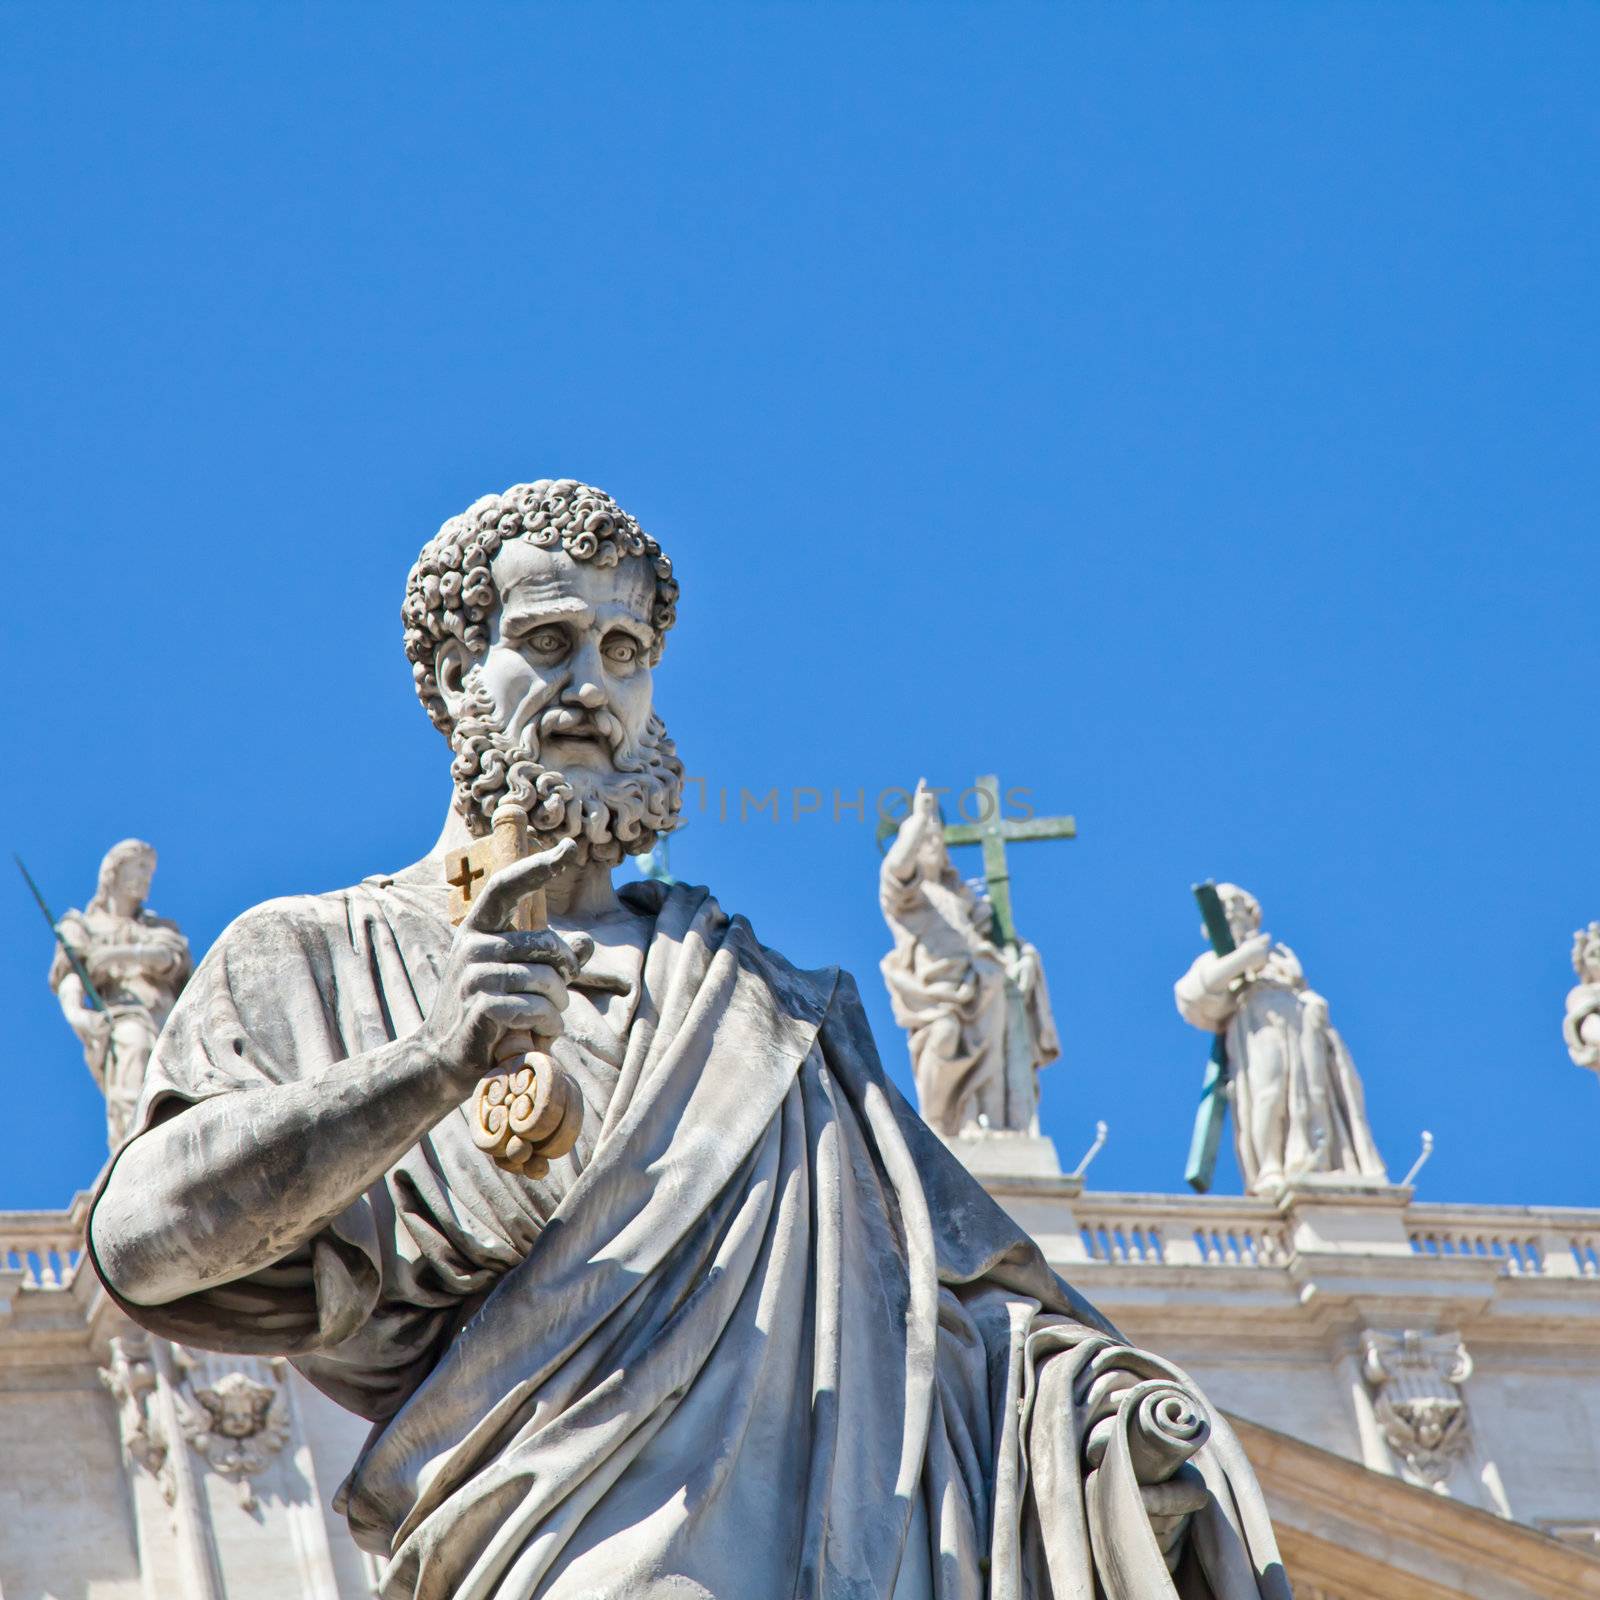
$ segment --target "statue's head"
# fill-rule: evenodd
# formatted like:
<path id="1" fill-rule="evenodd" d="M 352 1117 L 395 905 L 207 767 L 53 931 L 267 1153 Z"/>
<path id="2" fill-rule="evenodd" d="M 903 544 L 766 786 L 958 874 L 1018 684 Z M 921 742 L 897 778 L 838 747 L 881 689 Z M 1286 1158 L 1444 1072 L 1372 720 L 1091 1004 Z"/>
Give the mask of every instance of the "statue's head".
<path id="1" fill-rule="evenodd" d="M 113 846 L 104 856 L 98 872 L 96 890 L 89 909 L 110 911 L 119 903 L 136 911 L 144 905 L 149 893 L 157 858 L 155 849 L 145 841 L 126 839 Z"/>
<path id="2" fill-rule="evenodd" d="M 1591 922 L 1586 929 L 1580 929 L 1575 934 L 1572 955 L 1573 966 L 1581 982 L 1589 984 L 1600 984 L 1600 922 Z"/>
<path id="3" fill-rule="evenodd" d="M 541 480 L 486 497 L 447 522 L 423 549 L 408 579 L 403 611 L 406 649 L 420 700 L 452 747 L 455 802 L 471 832 L 482 836 L 502 799 L 522 807 L 543 843 L 576 837 L 587 859 L 614 866 L 625 853 L 644 853 L 678 821 L 683 769 L 652 703 L 652 674 L 675 616 L 678 585 L 658 544 L 603 491 L 569 480 Z"/>
<path id="4" fill-rule="evenodd" d="M 1260 931 L 1262 916 L 1260 903 L 1252 894 L 1237 885 L 1225 882 L 1217 884 L 1217 891 L 1228 925 L 1236 944 L 1241 944 Z"/>
<path id="5" fill-rule="evenodd" d="M 987 879 L 977 877 L 964 880 L 965 898 L 969 904 L 972 926 L 975 932 L 988 941 L 994 942 L 994 907 L 989 893 Z"/>

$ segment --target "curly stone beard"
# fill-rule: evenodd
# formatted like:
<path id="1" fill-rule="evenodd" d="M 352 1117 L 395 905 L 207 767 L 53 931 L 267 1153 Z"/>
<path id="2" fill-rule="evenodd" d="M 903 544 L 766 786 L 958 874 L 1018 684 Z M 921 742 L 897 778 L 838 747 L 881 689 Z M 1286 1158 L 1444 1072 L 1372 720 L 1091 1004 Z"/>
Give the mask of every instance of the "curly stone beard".
<path id="1" fill-rule="evenodd" d="M 527 811 L 531 831 L 540 848 L 548 848 L 569 837 L 580 842 L 580 861 L 616 866 L 625 855 L 648 852 L 661 834 L 676 828 L 682 801 L 683 769 L 661 719 L 652 712 L 642 738 L 630 741 L 620 720 L 607 709 L 584 713 L 607 741 L 615 768 L 611 773 L 578 769 L 563 773 L 539 761 L 541 740 L 559 734 L 572 709 L 553 704 L 540 711 L 516 739 L 509 736 L 482 684 L 469 675 L 466 702 L 450 736 L 455 802 L 472 834 L 485 836 L 497 805 L 505 799 Z"/>

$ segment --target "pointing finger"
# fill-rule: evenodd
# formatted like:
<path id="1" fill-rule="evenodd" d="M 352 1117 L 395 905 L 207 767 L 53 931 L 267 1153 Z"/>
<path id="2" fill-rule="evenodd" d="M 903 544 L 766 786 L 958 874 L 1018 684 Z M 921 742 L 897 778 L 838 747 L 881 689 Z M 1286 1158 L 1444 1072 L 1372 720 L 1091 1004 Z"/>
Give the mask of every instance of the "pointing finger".
<path id="1" fill-rule="evenodd" d="M 491 877 L 467 913 L 462 926 L 481 932 L 505 930 L 514 918 L 518 903 L 526 895 L 542 886 L 575 863 L 579 850 L 576 840 L 568 838 L 550 850 L 538 852 L 502 868 Z"/>

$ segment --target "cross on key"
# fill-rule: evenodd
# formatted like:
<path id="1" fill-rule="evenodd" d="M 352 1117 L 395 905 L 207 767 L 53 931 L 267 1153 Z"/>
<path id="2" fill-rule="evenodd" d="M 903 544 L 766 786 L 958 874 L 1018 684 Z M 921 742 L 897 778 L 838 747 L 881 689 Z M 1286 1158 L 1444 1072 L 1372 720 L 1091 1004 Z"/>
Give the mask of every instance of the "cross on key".
<path id="1" fill-rule="evenodd" d="M 1076 825 L 1073 817 L 1039 817 L 1007 821 L 1002 817 L 1000 784 L 996 774 L 977 778 L 975 788 L 985 798 L 980 822 L 951 824 L 944 828 L 946 846 L 980 845 L 982 849 L 987 890 L 994 914 L 994 935 L 996 944 L 1016 944 L 1017 936 L 1012 913 L 1005 844 L 1032 840 L 1076 838 Z"/>
<path id="2" fill-rule="evenodd" d="M 445 877 L 446 884 L 459 890 L 462 901 L 470 905 L 475 896 L 476 881 L 486 876 L 485 870 L 473 866 L 467 854 L 463 852 L 460 856 L 455 875 Z"/>
<path id="3" fill-rule="evenodd" d="M 503 803 L 496 810 L 488 836 L 477 838 L 470 846 L 446 853 L 444 882 L 449 889 L 448 916 L 452 925 L 461 925 L 487 877 L 530 854 L 530 840 L 526 814 L 519 808 Z M 512 921 L 519 929 L 537 929 L 546 926 L 543 890 L 536 890 L 523 897 Z"/>

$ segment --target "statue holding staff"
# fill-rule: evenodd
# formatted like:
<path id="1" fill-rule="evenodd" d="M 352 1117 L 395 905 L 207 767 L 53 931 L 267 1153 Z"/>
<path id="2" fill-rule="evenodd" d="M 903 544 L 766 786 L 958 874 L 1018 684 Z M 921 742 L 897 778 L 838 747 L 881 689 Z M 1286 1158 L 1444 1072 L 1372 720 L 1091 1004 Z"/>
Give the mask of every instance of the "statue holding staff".
<path id="1" fill-rule="evenodd" d="M 82 1044 L 87 1065 L 106 1098 L 108 1143 L 115 1151 L 127 1135 L 156 1040 L 191 971 L 190 945 L 176 924 L 151 912 L 145 904 L 157 860 L 153 846 L 131 838 L 112 847 L 100 865 L 95 893 L 84 910 L 69 910 L 54 926 L 59 944 L 48 977 L 65 1017 Z"/>

